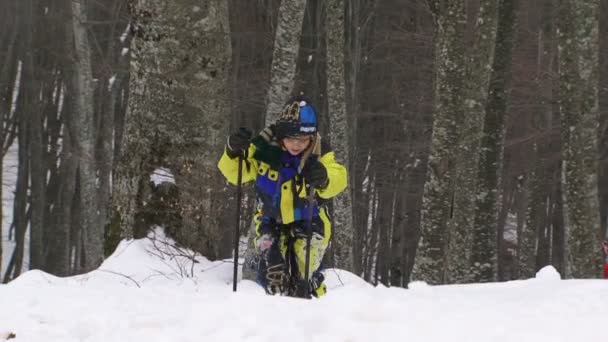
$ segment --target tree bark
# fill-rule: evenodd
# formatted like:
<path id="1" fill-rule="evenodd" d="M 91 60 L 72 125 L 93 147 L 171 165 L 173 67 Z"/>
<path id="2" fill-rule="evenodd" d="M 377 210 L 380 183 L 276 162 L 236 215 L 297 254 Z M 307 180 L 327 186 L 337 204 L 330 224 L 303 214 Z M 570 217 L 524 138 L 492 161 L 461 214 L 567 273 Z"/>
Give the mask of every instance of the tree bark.
<path id="1" fill-rule="evenodd" d="M 162 166 L 169 168 L 175 177 L 180 204 L 174 210 L 182 218 L 181 226 L 175 237 L 179 242 L 211 259 L 227 257 L 231 251 L 221 247 L 230 245 L 223 242 L 231 237 L 224 227 L 228 224 L 220 220 L 225 204 L 217 199 L 224 197 L 227 189 L 216 166 L 218 156 L 223 150 L 228 129 L 229 107 L 228 73 L 231 59 L 227 2 L 219 0 L 209 1 L 203 7 L 198 1 L 186 0 L 175 1 L 137 0 L 130 4 L 133 29 L 130 102 L 123 140 L 122 156 L 117 167 L 117 180 L 113 200 L 120 217 L 121 229 L 124 237 L 132 237 L 137 209 L 146 207 L 141 196 L 149 185 L 149 177 L 154 168 Z"/>
<path id="2" fill-rule="evenodd" d="M 563 0 L 560 5 L 559 18 L 559 51 L 560 103 L 563 165 L 562 172 L 566 232 L 567 258 L 566 276 L 577 278 L 598 277 L 600 273 L 601 253 L 598 247 L 600 236 L 599 209 L 597 187 L 597 158 L 598 86 L 598 20 L 599 0 Z"/>
<path id="3" fill-rule="evenodd" d="M 99 199 L 99 190 L 97 186 L 96 140 L 96 133 L 94 117 L 94 92 L 91 62 L 91 49 L 88 34 L 84 24 L 87 20 L 86 5 L 84 1 L 76 0 L 66 0 L 71 2 L 71 14 L 72 34 L 68 34 L 68 39 L 72 40 L 72 56 L 74 64 L 69 85 L 70 92 L 73 96 L 73 111 L 72 124 L 67 127 L 72 130 L 74 138 L 73 142 L 78 156 L 78 179 L 80 190 L 80 197 L 82 212 L 79 216 L 81 220 L 79 224 L 82 233 L 83 253 L 84 261 L 81 269 L 76 271 L 87 272 L 97 268 L 102 262 L 104 257 L 103 248 L 103 235 L 105 220 L 101 215 Z"/>
<path id="4" fill-rule="evenodd" d="M 299 51 L 300 39 L 304 15 L 306 7 L 306 0 L 282 0 L 279 10 L 272 61 L 270 86 L 267 96 L 267 106 L 265 119 L 266 125 L 274 123 L 278 117 L 279 112 L 281 111 L 284 103 L 291 94 L 293 89 L 296 69 L 296 63 Z"/>
<path id="5" fill-rule="evenodd" d="M 497 20 L 498 0 L 480 0 L 479 5 L 479 12 L 476 18 L 475 23 L 473 46 L 467 50 L 466 62 L 464 66 L 466 71 L 464 86 L 466 90 L 462 111 L 464 116 L 462 129 L 460 133 L 455 170 L 453 216 L 448 222 L 448 227 L 450 238 L 448 247 L 449 273 L 449 281 L 459 283 L 470 282 L 475 275 L 481 273 L 494 273 L 493 259 L 481 260 L 479 248 L 486 248 L 487 246 L 474 245 L 474 237 L 479 238 L 478 242 L 490 244 L 490 248 L 495 249 L 494 244 L 495 230 L 487 231 L 485 226 L 479 231 L 474 230 L 475 199 L 486 194 L 477 192 L 477 171 L 479 160 L 481 139 L 489 86 L 493 65 Z M 476 260 L 472 260 L 473 250 L 477 255 Z M 467 44 L 464 39 L 461 44 Z"/>
<path id="6" fill-rule="evenodd" d="M 516 14 L 517 0 L 500 0 L 498 7 L 498 18 L 496 42 L 491 76 L 485 113 L 480 153 L 480 158 L 477 169 L 478 186 L 475 207 L 471 261 L 472 267 L 471 272 L 473 282 L 488 282 L 496 279 L 497 265 L 498 240 L 503 238 L 497 234 L 501 182 L 500 175 L 502 171 L 504 142 L 505 119 L 508 110 L 509 90 L 511 74 L 512 54 L 515 37 Z"/>
<path id="7" fill-rule="evenodd" d="M 18 142 L 18 162 L 17 179 L 13 209 L 13 221 L 15 229 L 15 247 L 10 265 L 5 274 L 4 282 L 18 277 L 21 273 L 23 269 L 25 244 L 25 238 L 28 226 L 27 207 L 28 177 L 29 168 L 28 149 L 29 142 L 27 129 L 28 123 L 28 113 L 22 109 L 26 107 L 24 102 L 28 100 L 28 96 L 20 96 L 19 111 Z"/>
<path id="8" fill-rule="evenodd" d="M 0 43 L 3 47 L 4 53 L 0 55 L 0 119 L 2 123 L 0 126 L 0 141 L 2 150 L 0 152 L 0 185 L 2 185 L 4 165 L 4 158 L 7 149 L 3 147 L 8 143 L 12 144 L 14 136 L 14 130 L 10 127 L 14 127 L 15 116 L 12 110 L 13 96 L 18 75 L 19 52 L 17 40 L 19 31 L 18 11 L 18 7 L 17 3 L 7 2 L 1 5 L 0 10 L 2 13 L 2 27 L 0 35 Z M 2 281 L 3 269 L 3 252 L 2 245 L 4 214 L 3 206 L 0 206 L 0 281 Z M 0 186 L 0 199 L 3 199 L 3 186 Z"/>
<path id="9" fill-rule="evenodd" d="M 45 234 L 45 242 L 47 245 L 47 259 L 45 271 L 58 276 L 66 276 L 70 275 L 72 271 L 70 255 L 70 247 L 73 243 L 70 233 L 72 225 L 77 223 L 72 222 L 72 204 L 75 196 L 76 178 L 78 163 L 78 159 L 72 143 L 73 138 L 70 133 L 66 128 L 62 140 L 62 147 L 60 157 L 61 163 L 57 172 L 57 181 L 56 192 L 46 194 L 54 204 L 52 208 L 49 208 L 49 217 L 48 222 L 50 234 Z M 74 106 L 66 102 L 63 114 L 63 122 L 68 121 L 72 115 L 71 111 Z M 53 180 L 49 184 L 54 184 Z"/>
<path id="10" fill-rule="evenodd" d="M 446 224 L 451 215 L 452 201 L 455 176 L 454 169 L 456 162 L 452 148 L 454 141 L 458 141 L 463 118 L 463 81 L 465 74 L 465 61 L 463 39 L 465 27 L 465 6 L 463 0 L 441 2 L 444 8 L 436 12 L 435 61 L 435 106 L 431 148 L 428 166 L 427 180 L 425 184 L 421 214 L 421 236 L 412 276 L 413 280 L 423 280 L 433 284 L 442 284 L 448 280 L 448 263 L 446 259 L 450 240 L 447 234 Z"/>
<path id="11" fill-rule="evenodd" d="M 42 269 L 45 263 L 44 250 L 44 226 L 43 226 L 45 206 L 46 165 L 43 160 L 46 146 L 43 142 L 43 99 L 39 98 L 40 94 L 47 99 L 47 94 L 42 92 L 44 80 L 40 72 L 43 67 L 41 66 L 44 56 L 35 56 L 37 51 L 40 47 L 38 39 L 34 39 L 33 34 L 41 24 L 31 0 L 26 0 L 26 5 L 28 14 L 25 20 L 27 24 L 23 30 L 25 48 L 24 69 L 24 86 L 28 95 L 25 110 L 29 112 L 28 128 L 29 136 L 30 180 L 31 184 L 30 191 L 31 220 L 30 225 L 30 242 L 29 246 L 30 260 L 29 269 Z"/>
<path id="12" fill-rule="evenodd" d="M 600 23 L 599 46 L 600 50 L 599 55 L 599 109 L 600 115 L 599 119 L 600 135 L 600 168 L 599 177 L 600 203 L 601 223 L 604 239 L 608 241 L 608 1 L 600 1 Z"/>
<path id="13" fill-rule="evenodd" d="M 331 124 L 330 137 L 333 149 L 338 160 L 347 167 L 350 165 L 350 127 L 345 102 L 346 98 L 344 50 L 345 45 L 344 32 L 344 0 L 331 0 L 327 5 L 327 84 L 330 120 Z M 353 225 L 352 196 L 349 188 L 334 199 L 334 238 L 333 242 L 336 267 L 353 271 Z"/>

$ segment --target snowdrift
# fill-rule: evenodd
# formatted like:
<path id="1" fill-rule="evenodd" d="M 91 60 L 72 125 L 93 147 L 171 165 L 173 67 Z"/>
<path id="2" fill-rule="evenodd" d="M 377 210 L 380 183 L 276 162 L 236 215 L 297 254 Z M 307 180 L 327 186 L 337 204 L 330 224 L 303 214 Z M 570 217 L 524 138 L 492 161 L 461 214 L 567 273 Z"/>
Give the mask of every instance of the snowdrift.
<path id="1" fill-rule="evenodd" d="M 9 284 L 0 286 L 0 340 L 12 332 L 17 336 L 10 341 L 245 341 L 389 341 L 399 340 L 437 342 L 476 341 L 485 342 L 517 341 L 546 342 L 571 341 L 595 341 L 603 339 L 603 330 L 608 314 L 608 280 L 560 280 L 559 274 L 551 267 L 541 270 L 535 279 L 502 283 L 440 286 L 430 286 L 422 282 L 412 283 L 409 289 L 373 287 L 349 272 L 331 269 L 326 271 L 329 293 L 321 299 L 308 300 L 266 295 L 254 282 L 242 281 L 236 294 L 232 292 L 232 263 L 228 261 L 211 262 L 188 251 L 177 248 L 157 230 L 147 239 L 123 241 L 114 253 L 95 271 L 75 277 L 59 278 L 36 270 L 27 272 Z"/>

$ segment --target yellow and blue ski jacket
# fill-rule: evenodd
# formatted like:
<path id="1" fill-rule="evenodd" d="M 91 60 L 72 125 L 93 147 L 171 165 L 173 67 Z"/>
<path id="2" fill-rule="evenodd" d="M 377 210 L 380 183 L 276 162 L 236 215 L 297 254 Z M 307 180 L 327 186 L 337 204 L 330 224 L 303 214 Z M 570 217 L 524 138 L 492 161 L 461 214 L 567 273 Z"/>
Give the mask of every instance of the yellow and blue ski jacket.
<path id="1" fill-rule="evenodd" d="M 308 210 L 307 193 L 309 188 L 298 172 L 301 168 L 301 156 L 292 156 L 286 151 L 281 151 L 280 162 L 272 166 L 268 163 L 256 159 L 256 145 L 252 143 L 249 147 L 243 168 L 242 181 L 244 183 L 255 181 L 258 204 L 258 208 L 255 219 L 258 223 L 267 218 L 279 224 L 287 225 L 301 221 L 305 221 Z M 319 162 L 326 168 L 328 177 L 328 185 L 323 189 L 315 189 L 318 202 L 313 209 L 313 219 L 322 219 L 325 233 L 324 238 L 328 241 L 331 230 L 331 224 L 325 208 L 322 204 L 324 200 L 335 196 L 344 190 L 347 185 L 347 172 L 344 166 L 335 161 L 334 152 L 329 152 L 320 156 L 312 155 L 308 158 L 318 158 Z M 238 158 L 231 158 L 225 150 L 218 164 L 218 168 L 229 182 L 236 185 L 238 176 Z"/>

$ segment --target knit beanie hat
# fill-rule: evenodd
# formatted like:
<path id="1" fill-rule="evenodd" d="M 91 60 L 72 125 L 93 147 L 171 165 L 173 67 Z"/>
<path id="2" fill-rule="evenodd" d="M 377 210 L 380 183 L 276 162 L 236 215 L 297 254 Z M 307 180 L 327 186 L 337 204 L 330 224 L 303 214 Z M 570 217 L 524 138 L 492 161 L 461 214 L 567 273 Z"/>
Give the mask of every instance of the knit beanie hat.
<path id="1" fill-rule="evenodd" d="M 312 105 L 309 99 L 303 96 L 296 96 L 289 99 L 286 103 L 283 110 L 280 114 L 278 119 L 275 124 L 275 134 L 278 139 L 282 139 L 286 137 L 291 137 L 307 135 L 316 135 L 318 123 L 316 110 Z"/>

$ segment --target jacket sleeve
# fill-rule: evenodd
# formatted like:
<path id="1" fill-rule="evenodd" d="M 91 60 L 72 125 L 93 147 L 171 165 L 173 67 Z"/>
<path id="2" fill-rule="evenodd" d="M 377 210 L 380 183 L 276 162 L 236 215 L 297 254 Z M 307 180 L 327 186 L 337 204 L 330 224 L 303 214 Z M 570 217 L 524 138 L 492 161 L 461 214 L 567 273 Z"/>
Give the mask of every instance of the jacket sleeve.
<path id="1" fill-rule="evenodd" d="M 348 177 L 346 168 L 342 165 L 335 161 L 335 157 L 334 152 L 329 152 L 322 156 L 319 160 L 325 167 L 327 171 L 328 179 L 328 186 L 324 189 L 318 191 L 319 196 L 322 198 L 327 199 L 335 196 L 341 192 L 345 189 L 347 185 L 347 181 Z"/>
<path id="2" fill-rule="evenodd" d="M 229 157 L 225 150 L 218 163 L 218 168 L 227 180 L 233 185 L 237 185 L 238 177 L 238 169 L 239 159 L 238 157 L 232 158 Z M 251 143 L 248 150 L 248 158 L 244 160 L 242 171 L 242 183 L 246 183 L 255 180 L 257 176 L 257 167 L 258 169 L 257 161 L 252 157 L 255 151 L 255 146 Z"/>

